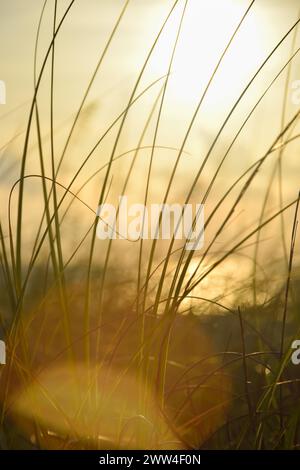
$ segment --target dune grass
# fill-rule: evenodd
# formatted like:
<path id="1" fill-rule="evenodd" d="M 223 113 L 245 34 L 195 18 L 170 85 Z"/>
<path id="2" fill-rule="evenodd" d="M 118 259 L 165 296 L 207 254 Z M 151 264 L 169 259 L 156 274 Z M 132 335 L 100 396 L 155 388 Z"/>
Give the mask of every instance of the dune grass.
<path id="1" fill-rule="evenodd" d="M 170 165 L 170 176 L 164 178 L 164 195 L 160 203 L 168 203 L 180 165 L 187 152 L 187 144 L 206 97 L 227 55 L 256 4 L 255 0 L 250 2 L 223 50 L 202 93 L 193 109 L 180 146 L 161 145 L 158 138 L 174 61 L 189 1 L 175 1 L 161 24 L 137 76 L 128 101 L 122 104 L 122 110 L 82 158 L 70 181 L 66 183 L 62 171 L 63 162 L 70 158 L 70 149 L 94 83 L 131 4 L 128 0 L 123 5 L 79 103 L 61 153 L 57 153 L 55 134 L 55 83 L 57 39 L 76 2 L 72 0 L 59 18 L 57 0 L 52 3 L 52 37 L 40 67 L 37 60 L 41 29 L 49 4 L 45 0 L 37 29 L 34 63 L 34 88 L 19 166 L 19 177 L 10 190 L 8 205 L 8 219 L 0 222 L 2 294 L 0 300 L 1 325 L 7 345 L 7 365 L 1 369 L 1 448 L 140 448 L 289 449 L 299 448 L 299 371 L 290 362 L 292 340 L 300 337 L 300 328 L 297 312 L 300 303 L 295 292 L 297 266 L 293 265 L 297 247 L 298 191 L 289 203 L 283 203 L 283 158 L 291 143 L 296 143 L 300 109 L 287 119 L 288 92 L 293 62 L 298 55 L 297 38 L 298 18 L 278 41 L 251 77 L 214 136 L 206 154 L 193 164 L 193 179 L 180 202 L 189 203 L 198 191 L 198 184 L 208 164 L 213 164 L 213 173 L 206 185 L 200 203 L 210 203 L 205 222 L 205 231 L 213 225 L 214 231 L 200 254 L 177 245 L 173 236 L 161 257 L 157 239 L 150 242 L 149 251 L 142 239 L 135 244 L 136 260 L 135 271 L 122 277 L 112 256 L 115 240 L 103 245 L 101 266 L 97 258 L 97 207 L 108 199 L 113 183 L 113 170 L 115 161 L 131 159 L 124 182 L 117 187 L 120 195 L 130 192 L 135 169 L 142 151 L 148 149 L 151 155 L 141 177 L 144 183 L 143 204 L 148 205 L 154 176 L 153 168 L 158 150 L 164 149 L 176 156 Z M 285 77 L 280 132 L 262 156 L 253 156 L 253 163 L 235 179 L 231 179 L 218 201 L 210 198 L 221 172 L 241 134 L 272 88 L 281 78 Z M 236 300 L 234 305 L 227 305 L 226 299 L 200 295 L 196 290 L 228 260 L 249 244 L 253 246 L 253 268 L 251 284 L 253 303 L 245 305 Z M 286 269 L 282 274 L 281 289 L 263 303 L 259 303 L 259 254 L 266 249 L 262 231 L 278 220 L 282 229 L 275 241 L 283 247 Z M 262 74 L 276 52 L 292 37 L 290 55 L 258 98 L 224 149 L 220 161 L 214 164 L 214 151 L 232 117 L 250 88 Z M 218 252 L 218 244 L 261 171 L 271 159 L 273 168 L 262 199 L 255 201 L 259 215 L 257 224 L 239 235 L 235 235 L 224 252 Z M 179 9 L 181 13 L 165 74 L 141 89 L 144 75 L 162 35 Z M 135 148 L 121 153 L 118 146 L 136 105 L 154 89 L 155 97 Z M 89 212 L 92 217 L 84 228 L 84 235 L 70 255 L 64 252 L 65 223 L 75 205 Z M 24 235 L 25 198 L 33 181 L 40 184 L 43 212 L 32 228 L 30 253 Z M 44 141 L 39 103 L 40 88 L 44 81 L 49 84 L 49 115 L 50 155 Z M 81 181 L 85 169 L 112 131 L 115 136 L 108 157 L 103 153 L 99 168 Z M 101 183 L 92 208 L 80 194 L 100 175 Z M 27 172 L 30 139 L 36 140 L 38 155 L 35 175 Z M 280 205 L 267 212 L 271 191 L 277 183 Z M 237 271 L 235 279 L 236 289 L 245 289 Z M 294 212 L 293 226 L 287 226 L 285 215 Z M 84 247 L 84 260 L 77 257 Z M 204 315 L 208 308 L 216 313 Z M 16 214 L 13 202 L 17 194 Z M 56 419 L 48 411 L 54 408 Z"/>

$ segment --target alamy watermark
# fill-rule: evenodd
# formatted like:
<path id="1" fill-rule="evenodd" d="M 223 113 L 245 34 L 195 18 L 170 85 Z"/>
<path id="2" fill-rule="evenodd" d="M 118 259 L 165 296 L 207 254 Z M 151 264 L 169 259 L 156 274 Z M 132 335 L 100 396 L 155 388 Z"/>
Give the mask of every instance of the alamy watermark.
<path id="1" fill-rule="evenodd" d="M 6 86 L 4 81 L 2 80 L 0 80 L 0 105 L 6 104 Z"/>
<path id="2" fill-rule="evenodd" d="M 141 239 L 156 239 L 169 240 L 173 238 L 176 240 L 185 240 L 185 250 L 198 250 L 202 248 L 204 243 L 204 206 L 201 204 L 150 204 L 148 209 L 145 205 L 139 203 L 129 205 L 127 196 L 119 196 L 119 202 L 117 207 L 111 204 L 106 203 L 99 206 L 97 212 L 99 219 L 97 226 L 97 237 L 102 240 L 109 239 L 121 239 L 131 241 L 137 241 Z"/>
<path id="3" fill-rule="evenodd" d="M 0 340 L 0 364 L 4 365 L 6 362 L 6 347 L 4 341 Z"/>
<path id="4" fill-rule="evenodd" d="M 300 340 L 294 340 L 291 346 L 291 348 L 295 350 L 292 354 L 291 356 L 291 360 L 294 365 L 299 365 L 300 363 Z"/>
<path id="5" fill-rule="evenodd" d="M 295 105 L 300 105 L 300 80 L 296 80 L 292 82 L 291 86 L 293 91 L 292 90 L 292 95 L 291 100 L 292 98 L 292 103 Z"/>

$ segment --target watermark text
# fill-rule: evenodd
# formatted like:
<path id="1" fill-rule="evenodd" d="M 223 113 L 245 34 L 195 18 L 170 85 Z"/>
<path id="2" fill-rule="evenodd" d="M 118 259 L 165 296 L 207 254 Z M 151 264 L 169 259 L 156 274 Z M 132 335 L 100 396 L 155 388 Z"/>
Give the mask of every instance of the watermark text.
<path id="1" fill-rule="evenodd" d="M 169 240 L 173 238 L 176 240 L 185 240 L 185 250 L 198 250 L 202 248 L 204 243 L 204 206 L 201 204 L 150 204 L 149 208 L 142 204 L 133 204 L 129 205 L 127 196 L 120 196 L 118 206 L 106 203 L 99 206 L 97 212 L 99 219 L 97 226 L 97 237 L 102 240 L 109 239 L 121 239 L 131 241 L 137 241 L 141 239 L 156 239 Z"/>

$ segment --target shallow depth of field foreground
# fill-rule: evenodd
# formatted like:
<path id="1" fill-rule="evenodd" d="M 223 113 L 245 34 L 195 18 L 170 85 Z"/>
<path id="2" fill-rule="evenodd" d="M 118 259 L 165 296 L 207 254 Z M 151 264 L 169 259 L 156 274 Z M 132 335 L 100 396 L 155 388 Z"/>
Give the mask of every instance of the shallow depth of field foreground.
<path id="1" fill-rule="evenodd" d="M 6 363 L 0 366 L 0 449 L 299 449 L 300 436 L 300 350 L 300 270 L 299 232 L 300 148 L 300 12 L 298 0 L 26 0 L 0 1 L 0 233 L 0 340 L 6 343 Z M 163 236 L 140 237 L 145 219 L 138 216 L 138 208 L 153 205 L 171 208 L 204 205 L 204 244 L 187 250 L 188 237 L 180 239 L 167 231 L 160 213 L 152 232 Z M 129 209 L 127 222 L 137 237 L 125 237 L 99 215 L 98 207 L 106 203 L 115 207 L 116 221 L 122 209 L 118 204 L 126 195 Z M 99 219 L 110 236 L 99 237 Z"/>

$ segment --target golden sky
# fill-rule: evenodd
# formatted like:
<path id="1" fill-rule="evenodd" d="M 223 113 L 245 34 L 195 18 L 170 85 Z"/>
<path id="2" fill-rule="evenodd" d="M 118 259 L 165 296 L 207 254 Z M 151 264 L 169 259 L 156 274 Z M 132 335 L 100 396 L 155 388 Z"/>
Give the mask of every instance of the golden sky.
<path id="1" fill-rule="evenodd" d="M 171 169 L 177 155 L 175 149 L 180 146 L 198 102 L 224 49 L 250 2 L 243 0 L 188 0 L 185 10 L 180 34 L 165 95 L 156 145 L 174 148 L 168 150 L 160 148 L 155 151 L 150 199 L 159 201 L 163 196 Z M 170 194 L 170 200 L 182 199 L 213 140 L 236 101 L 267 56 L 297 20 L 299 7 L 298 0 L 256 0 L 222 62 L 202 104 L 185 146 L 185 153 L 178 168 Z M 159 31 L 173 4 L 171 0 L 130 0 L 125 11 L 88 96 L 59 175 L 59 181 L 67 185 L 75 170 L 113 120 L 125 108 L 142 66 Z M 0 212 L 6 211 L 8 192 L 13 182 L 17 179 L 34 80 L 33 73 L 35 40 L 39 19 L 44 2 L 40 0 L 0 0 L 0 79 L 5 81 L 7 90 L 7 104 L 0 107 L 0 145 L 2 152 L 0 169 L 3 205 Z M 57 38 L 55 47 L 54 106 L 55 150 L 58 160 L 76 112 L 101 54 L 126 1 L 122 0 L 76 0 Z M 207 213 L 232 182 L 267 150 L 281 129 L 282 111 L 286 81 L 286 72 L 276 81 L 239 136 L 217 179 L 207 204 Z M 300 35 L 291 33 L 261 71 L 237 107 L 222 133 L 201 178 L 195 197 L 201 198 L 217 166 L 244 119 L 292 53 L 299 47 Z M 167 73 L 172 50 L 186 1 L 179 0 L 154 50 L 141 78 L 137 93 Z M 136 148 L 147 118 L 163 84 L 161 79 L 134 106 L 128 116 L 118 147 L 117 155 Z M 228 239 L 256 222 L 276 156 L 262 169 L 236 215 L 238 222 L 228 228 Z M 299 146 L 296 140 L 285 153 L 283 168 L 283 187 L 284 203 L 290 202 L 297 194 L 299 183 Z M 48 60 L 38 95 L 45 153 L 49 152 L 49 115 L 50 69 Z M 108 162 L 117 130 L 112 130 L 78 178 L 75 187 L 79 187 L 95 169 Z M 134 199 L 143 198 L 150 148 L 140 152 L 128 189 Z M 38 71 L 52 36 L 54 1 L 48 1 L 43 17 L 38 48 Z M 111 198 L 118 198 L 130 160 L 124 156 L 113 165 L 112 173 L 114 180 L 111 189 Z M 290 70 L 285 117 L 286 123 L 297 110 L 290 97 L 291 82 L 299 78 L 299 59 L 297 55 Z M 87 202 L 96 209 L 101 178 L 97 178 L 82 194 Z M 28 172 L 38 173 L 36 136 L 33 131 L 29 146 Z M 156 113 L 144 137 L 143 146 L 152 146 Z M 69 4 L 68 0 L 58 0 L 58 21 Z M 269 210 L 278 208 L 278 193 L 275 184 Z"/>

